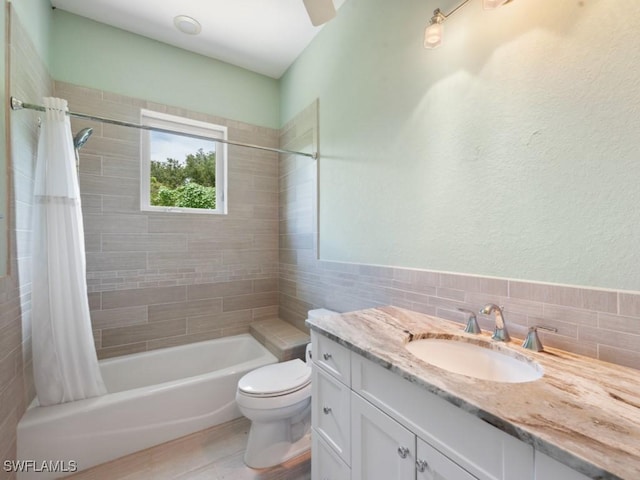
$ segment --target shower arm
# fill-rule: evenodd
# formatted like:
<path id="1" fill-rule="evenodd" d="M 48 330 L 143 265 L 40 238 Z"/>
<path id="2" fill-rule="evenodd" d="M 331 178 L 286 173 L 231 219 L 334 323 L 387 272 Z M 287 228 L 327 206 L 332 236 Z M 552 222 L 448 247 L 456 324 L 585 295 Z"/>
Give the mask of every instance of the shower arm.
<path id="1" fill-rule="evenodd" d="M 139 129 L 144 130 L 177 135 L 203 140 L 212 141 L 235 146 L 257 149 L 277 153 L 299 155 L 311 158 L 315 160 L 319 158 L 317 152 L 309 153 L 269 147 L 215 138 L 171 130 L 163 128 L 143 125 L 80 113 L 68 111 L 64 113 L 71 117 L 86 119 L 108 124 Z M 44 112 L 46 111 L 44 106 L 26 103 L 12 96 L 11 95 L 10 102 L 11 110 L 19 110 L 26 109 Z"/>

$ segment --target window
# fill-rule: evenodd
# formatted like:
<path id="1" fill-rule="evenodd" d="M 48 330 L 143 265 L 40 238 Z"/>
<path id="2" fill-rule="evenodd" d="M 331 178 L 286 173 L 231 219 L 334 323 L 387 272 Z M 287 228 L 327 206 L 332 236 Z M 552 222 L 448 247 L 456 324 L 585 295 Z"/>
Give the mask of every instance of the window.
<path id="1" fill-rule="evenodd" d="M 213 139 L 209 140 L 189 137 L 170 133 L 144 130 L 142 134 L 141 193 L 141 209 L 153 211 L 227 214 L 226 201 L 226 144 L 215 142 L 215 138 L 227 140 L 227 127 L 146 110 L 141 111 L 141 124 Z"/>

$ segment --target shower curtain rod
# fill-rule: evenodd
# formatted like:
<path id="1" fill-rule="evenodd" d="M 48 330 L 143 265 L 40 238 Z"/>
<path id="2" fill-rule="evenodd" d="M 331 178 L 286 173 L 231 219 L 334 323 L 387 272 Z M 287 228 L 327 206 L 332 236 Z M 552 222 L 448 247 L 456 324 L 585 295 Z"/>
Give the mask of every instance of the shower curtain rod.
<path id="1" fill-rule="evenodd" d="M 256 149 L 278 153 L 300 155 L 312 158 L 317 160 L 317 153 L 308 153 L 283 149 L 267 147 L 258 145 L 219 139 L 214 139 L 209 137 L 181 132 L 162 128 L 126 122 L 74 112 L 67 111 L 66 114 L 73 117 L 91 120 L 114 125 L 135 128 L 145 130 L 179 135 L 202 140 L 214 141 L 225 144 Z M 18 110 L 27 109 L 45 112 L 46 110 L 44 106 L 26 103 L 12 96 L 10 99 L 11 110 Z"/>

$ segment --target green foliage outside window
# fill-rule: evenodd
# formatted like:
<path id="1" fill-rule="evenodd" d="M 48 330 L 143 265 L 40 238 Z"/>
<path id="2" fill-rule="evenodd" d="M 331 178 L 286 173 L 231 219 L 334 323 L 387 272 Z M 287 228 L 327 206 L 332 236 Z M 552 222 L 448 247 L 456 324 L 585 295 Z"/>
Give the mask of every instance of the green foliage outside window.
<path id="1" fill-rule="evenodd" d="M 162 206 L 212 209 L 216 209 L 216 201 L 215 176 L 216 166 L 215 151 L 206 153 L 200 148 L 195 154 L 188 154 L 184 162 L 169 158 L 164 162 L 151 160 L 151 205 Z"/>

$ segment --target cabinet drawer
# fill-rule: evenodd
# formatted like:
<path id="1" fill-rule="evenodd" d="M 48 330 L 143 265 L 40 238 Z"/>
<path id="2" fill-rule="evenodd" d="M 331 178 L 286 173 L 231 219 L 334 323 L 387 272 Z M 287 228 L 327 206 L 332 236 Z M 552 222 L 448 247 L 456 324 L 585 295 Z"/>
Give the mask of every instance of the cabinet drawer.
<path id="1" fill-rule="evenodd" d="M 326 374 L 314 364 L 312 380 L 312 424 L 316 431 L 339 456 L 345 462 L 350 466 L 350 390 L 344 385 L 330 375 Z"/>
<path id="2" fill-rule="evenodd" d="M 351 386 L 350 354 L 349 350 L 330 339 L 313 331 L 311 332 L 312 346 L 312 353 L 313 361 L 323 369 L 348 386 Z"/>
<path id="3" fill-rule="evenodd" d="M 312 479 L 317 480 L 350 480 L 351 473 L 347 464 L 343 462 L 337 454 L 323 439 L 314 428 L 312 432 Z"/>

